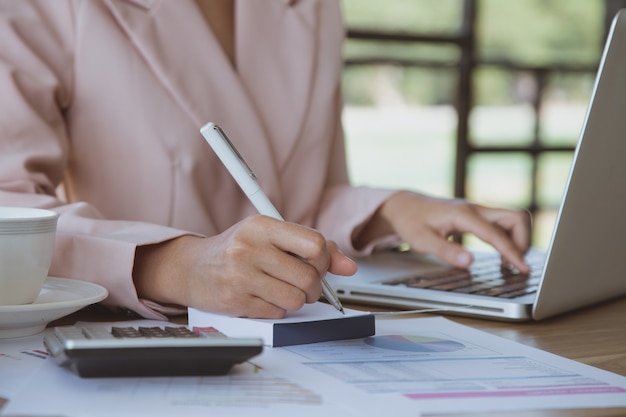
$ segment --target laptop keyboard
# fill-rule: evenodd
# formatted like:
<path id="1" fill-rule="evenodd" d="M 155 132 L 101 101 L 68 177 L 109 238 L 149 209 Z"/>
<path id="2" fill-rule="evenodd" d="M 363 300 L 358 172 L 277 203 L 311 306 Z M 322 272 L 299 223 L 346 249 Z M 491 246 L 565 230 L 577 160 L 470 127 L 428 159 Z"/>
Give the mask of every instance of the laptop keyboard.
<path id="1" fill-rule="evenodd" d="M 523 274 L 516 270 L 502 265 L 499 257 L 489 257 L 481 260 L 476 260 L 469 269 L 450 269 L 434 271 L 387 281 L 382 284 L 389 285 L 403 285 L 408 287 L 490 296 L 502 298 L 513 298 L 534 293 L 538 290 L 543 266 L 543 260 L 538 260 L 530 264 L 531 274 Z"/>

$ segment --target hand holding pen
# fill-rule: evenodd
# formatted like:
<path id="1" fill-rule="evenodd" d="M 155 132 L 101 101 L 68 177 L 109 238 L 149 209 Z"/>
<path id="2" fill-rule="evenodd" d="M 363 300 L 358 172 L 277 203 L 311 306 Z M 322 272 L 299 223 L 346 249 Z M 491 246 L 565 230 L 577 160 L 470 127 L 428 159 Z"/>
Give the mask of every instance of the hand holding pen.
<path id="1" fill-rule="evenodd" d="M 220 127 L 211 122 L 201 128 L 201 133 L 207 141 L 246 195 L 253 204 L 259 213 L 281 221 L 284 220 L 260 187 L 253 172 Z M 319 265 L 315 268 L 320 272 L 322 291 L 325 298 L 338 310 L 343 313 L 343 308 L 337 296 L 324 278 L 327 271 L 333 267 L 333 258 L 338 259 L 343 256 L 338 251 L 333 242 L 328 242 L 330 256 L 326 265 Z M 310 260 L 294 251 L 289 251 L 303 262 L 307 262 L 314 266 L 316 262 Z M 298 226 L 304 229 L 311 230 L 302 226 Z"/>

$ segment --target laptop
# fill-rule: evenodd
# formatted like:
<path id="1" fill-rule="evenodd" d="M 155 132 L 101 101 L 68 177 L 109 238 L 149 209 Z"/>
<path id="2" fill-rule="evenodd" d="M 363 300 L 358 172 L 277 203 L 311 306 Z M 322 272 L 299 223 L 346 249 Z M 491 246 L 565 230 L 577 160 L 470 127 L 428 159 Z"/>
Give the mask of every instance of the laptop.
<path id="1" fill-rule="evenodd" d="M 548 248 L 544 252 L 533 248 L 527 256 L 533 271 L 529 276 L 523 276 L 500 266 L 500 258 L 494 253 L 477 253 L 475 262 L 468 271 L 456 270 L 430 257 L 408 252 L 385 252 L 358 259 L 359 270 L 354 277 L 340 277 L 329 274 L 327 280 L 343 302 L 409 309 L 438 309 L 447 313 L 510 321 L 540 320 L 626 294 L 626 8 L 614 18 L 601 59 L 591 97 Z M 492 282 L 504 285 L 504 289 L 489 289 Z"/>

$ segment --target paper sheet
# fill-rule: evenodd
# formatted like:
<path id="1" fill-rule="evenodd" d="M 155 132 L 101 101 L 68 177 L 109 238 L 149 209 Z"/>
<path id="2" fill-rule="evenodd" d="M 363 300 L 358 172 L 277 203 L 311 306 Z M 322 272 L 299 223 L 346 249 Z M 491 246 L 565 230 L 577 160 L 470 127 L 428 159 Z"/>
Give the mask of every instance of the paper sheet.
<path id="1" fill-rule="evenodd" d="M 455 323 L 445 318 L 386 318 L 377 320 L 377 336 L 364 339 L 322 343 L 274 349 L 260 359 L 261 365 L 294 380 L 311 380 L 311 375 L 317 375 L 315 386 L 345 390 L 349 387 L 372 397 L 402 405 L 404 412 L 478 412 L 512 410 L 578 408 L 626 407 L 626 378 Z M 400 402 L 398 398 L 408 399 L 411 404 Z"/>
<path id="2" fill-rule="evenodd" d="M 76 416 L 145 415 L 158 416 L 193 415 L 317 416 L 328 415 L 385 417 L 392 409 L 394 417 L 417 416 L 421 413 L 507 411 L 544 409 L 626 407 L 626 378 L 455 323 L 445 318 L 394 318 L 377 318 L 377 336 L 367 338 L 278 348 L 267 348 L 249 364 L 236 367 L 233 373 L 223 377 L 193 378 L 157 378 L 81 379 L 49 360 L 32 372 L 25 389 L 12 396 L 1 415 L 21 415 L 36 414 Z"/>
<path id="3" fill-rule="evenodd" d="M 24 368 L 25 375 L 18 394 L 13 391 L 7 396 L 10 400 L 0 412 L 0 416 L 31 415 L 53 415 L 89 417 L 132 416 L 173 416 L 182 415 L 186 417 L 214 415 L 231 416 L 280 417 L 311 416 L 380 417 L 380 404 L 377 410 L 362 402 L 354 406 L 340 396 L 323 396 L 306 381 L 294 381 L 258 366 L 253 362 L 236 365 L 228 375 L 208 377 L 94 378 L 82 379 L 64 368 L 60 367 L 51 359 L 47 359 L 36 369 Z M 124 321 L 125 326 L 164 326 L 172 323 L 148 320 Z M 96 323 L 106 327 L 117 323 Z M 366 402 L 366 394 L 356 394 Z M 2 369 L 0 374 L 4 380 Z"/>
<path id="4" fill-rule="evenodd" d="M 28 380 L 30 375 L 39 369 L 44 363 L 49 356 L 44 347 L 41 334 L 27 337 L 18 338 L 0 339 L 0 398 L 10 398 L 19 392 L 22 387 Z"/>
<path id="5" fill-rule="evenodd" d="M 362 337 L 373 335 L 375 331 L 375 317 L 370 313 L 358 310 L 344 309 L 343 315 L 329 304 L 321 302 L 306 304 L 298 311 L 288 312 L 284 318 L 278 319 L 263 319 L 241 318 L 206 312 L 191 308 L 188 309 L 189 328 L 210 326 L 216 327 L 225 334 L 231 337 L 258 337 L 262 338 L 266 346 L 274 347 Z"/>

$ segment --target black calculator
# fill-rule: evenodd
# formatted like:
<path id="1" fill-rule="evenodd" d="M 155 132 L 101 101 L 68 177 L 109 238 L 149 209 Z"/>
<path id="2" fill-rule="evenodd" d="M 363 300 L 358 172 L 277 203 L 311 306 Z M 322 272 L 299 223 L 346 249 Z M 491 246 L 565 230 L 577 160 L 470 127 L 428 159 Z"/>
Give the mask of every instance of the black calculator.
<path id="1" fill-rule="evenodd" d="M 102 377 L 156 376 L 183 376 L 222 375 L 228 373 L 235 364 L 244 362 L 262 352 L 264 342 L 259 338 L 238 338 L 228 337 L 212 327 L 189 329 L 183 326 L 143 327 L 112 327 L 90 323 L 89 325 L 62 326 L 48 329 L 44 337 L 44 344 L 51 356 L 59 365 L 67 367 L 83 378 Z"/>

